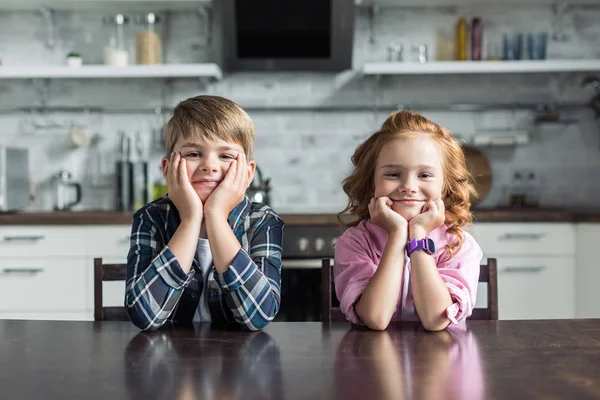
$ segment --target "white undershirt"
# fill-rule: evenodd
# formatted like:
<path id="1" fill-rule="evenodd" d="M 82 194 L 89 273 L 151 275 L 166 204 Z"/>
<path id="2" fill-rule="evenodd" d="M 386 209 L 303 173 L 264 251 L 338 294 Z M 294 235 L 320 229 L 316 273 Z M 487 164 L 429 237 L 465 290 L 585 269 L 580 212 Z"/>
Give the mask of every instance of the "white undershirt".
<path id="1" fill-rule="evenodd" d="M 203 284 L 199 302 L 192 322 L 210 322 L 211 318 L 208 305 L 209 279 L 209 272 L 213 263 L 212 255 L 209 244 L 208 239 L 198 239 L 197 254 L 200 268 L 202 272 Z"/>

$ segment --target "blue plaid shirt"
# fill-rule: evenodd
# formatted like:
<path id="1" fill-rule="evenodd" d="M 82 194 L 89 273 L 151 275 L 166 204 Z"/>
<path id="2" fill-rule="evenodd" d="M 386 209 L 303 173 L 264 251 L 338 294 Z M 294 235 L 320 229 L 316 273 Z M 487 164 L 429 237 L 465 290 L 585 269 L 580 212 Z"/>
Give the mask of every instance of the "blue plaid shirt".
<path id="1" fill-rule="evenodd" d="M 235 323 L 246 330 L 260 330 L 274 319 L 279 309 L 280 297 L 282 241 L 284 224 L 280 217 L 268 206 L 258 203 L 252 203 L 247 197 L 231 211 L 228 217 L 229 224 L 242 247 L 227 270 L 220 275 L 212 265 L 209 273 L 208 288 L 202 287 L 204 282 L 197 255 L 188 274 L 184 273 L 177 259 L 167 245 L 180 224 L 180 216 L 174 205 L 166 195 L 145 206 L 134 214 L 127 265 L 125 307 L 132 322 L 142 330 L 154 330 L 168 322 L 191 323 L 202 291 L 207 290 L 209 309 L 213 323 Z"/>

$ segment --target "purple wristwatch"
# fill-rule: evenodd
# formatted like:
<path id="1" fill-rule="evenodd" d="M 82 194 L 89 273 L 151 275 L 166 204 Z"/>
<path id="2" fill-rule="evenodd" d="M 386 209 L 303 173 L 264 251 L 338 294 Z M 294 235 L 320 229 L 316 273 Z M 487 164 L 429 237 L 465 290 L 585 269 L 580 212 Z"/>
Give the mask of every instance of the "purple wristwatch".
<path id="1" fill-rule="evenodd" d="M 428 238 L 424 238 L 419 240 L 413 239 L 407 242 L 406 249 L 407 254 L 410 258 L 411 253 L 417 250 L 423 250 L 430 255 L 435 253 L 435 244 L 432 239 Z"/>

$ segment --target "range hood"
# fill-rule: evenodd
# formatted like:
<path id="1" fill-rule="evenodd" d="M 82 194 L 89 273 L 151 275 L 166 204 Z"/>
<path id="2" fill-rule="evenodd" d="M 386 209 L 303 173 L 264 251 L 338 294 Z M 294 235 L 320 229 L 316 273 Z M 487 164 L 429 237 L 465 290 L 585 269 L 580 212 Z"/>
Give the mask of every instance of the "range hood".
<path id="1" fill-rule="evenodd" d="M 339 71 L 352 68 L 352 55 L 354 28 L 354 0 L 214 0 L 216 22 L 221 31 L 218 36 L 222 68 L 227 71 Z"/>

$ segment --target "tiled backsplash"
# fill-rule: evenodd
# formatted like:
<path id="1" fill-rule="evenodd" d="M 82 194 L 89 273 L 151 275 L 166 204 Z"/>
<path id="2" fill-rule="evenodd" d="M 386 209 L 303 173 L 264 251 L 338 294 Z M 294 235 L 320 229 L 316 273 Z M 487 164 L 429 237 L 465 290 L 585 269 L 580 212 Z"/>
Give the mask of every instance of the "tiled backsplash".
<path id="1" fill-rule="evenodd" d="M 209 83 L 188 79 L 174 81 L 121 79 L 102 80 L 0 81 L 0 98 L 0 143 L 29 147 L 31 154 L 31 167 L 36 189 L 36 199 L 30 210 L 50 210 L 54 203 L 49 178 L 61 169 L 68 169 L 83 186 L 83 201 L 79 209 L 111 209 L 114 205 L 114 166 L 117 130 L 140 131 L 150 143 L 152 130 L 159 128 L 163 121 L 152 113 L 136 114 L 33 114 L 8 112 L 11 107 L 47 105 L 145 108 L 149 110 L 161 105 L 172 107 L 180 100 L 203 93 L 224 95 L 248 108 L 256 126 L 256 159 L 264 174 L 273 180 L 272 204 L 279 212 L 337 212 L 346 204 L 340 182 L 349 171 L 351 154 L 356 146 L 382 123 L 388 113 L 399 105 L 418 111 L 424 106 L 423 113 L 468 140 L 485 129 L 528 129 L 532 135 L 529 144 L 505 148 L 483 148 L 493 167 L 493 189 L 480 206 L 492 207 L 506 204 L 513 171 L 525 168 L 537 173 L 541 206 L 565 206 L 572 209 L 596 208 L 600 190 L 600 127 L 587 107 L 570 110 L 568 116 L 580 121 L 571 125 L 531 125 L 531 112 L 505 110 L 481 112 L 447 111 L 446 106 L 461 103 L 586 103 L 593 93 L 579 85 L 585 74 L 477 75 L 383 77 L 380 81 L 352 70 L 340 73 L 247 73 L 227 74 L 221 82 Z M 369 42 L 368 24 L 364 10 L 358 10 L 353 64 L 358 71 L 365 60 L 385 60 L 387 44 L 392 41 L 401 42 L 407 47 L 416 42 L 429 44 L 430 56 L 435 54 L 435 33 L 441 29 L 451 30 L 459 15 L 482 16 L 486 36 L 495 38 L 507 31 L 553 30 L 551 8 L 530 7 L 515 9 L 387 9 L 377 15 L 375 21 L 374 44 Z M 56 14 L 57 42 L 53 49 L 46 47 L 46 30 L 40 13 L 32 12 L 4 12 L 0 14 L 0 57 L 4 65 L 43 64 L 61 64 L 69 51 L 80 51 L 86 63 L 99 63 L 106 39 L 100 13 L 87 11 L 82 13 L 60 12 Z M 600 58 L 600 23 L 600 9 L 575 8 L 565 13 L 564 24 L 565 42 L 550 41 L 548 55 L 555 58 Z M 171 17 L 166 58 L 168 63 L 210 62 L 211 50 L 204 47 L 202 19 L 193 13 L 174 12 Z M 97 146 L 72 149 L 67 136 L 72 123 L 82 125 L 89 136 L 97 135 Z M 306 110 L 268 111 L 269 107 L 302 107 Z M 155 149 L 152 159 L 157 171 L 161 154 Z"/>

